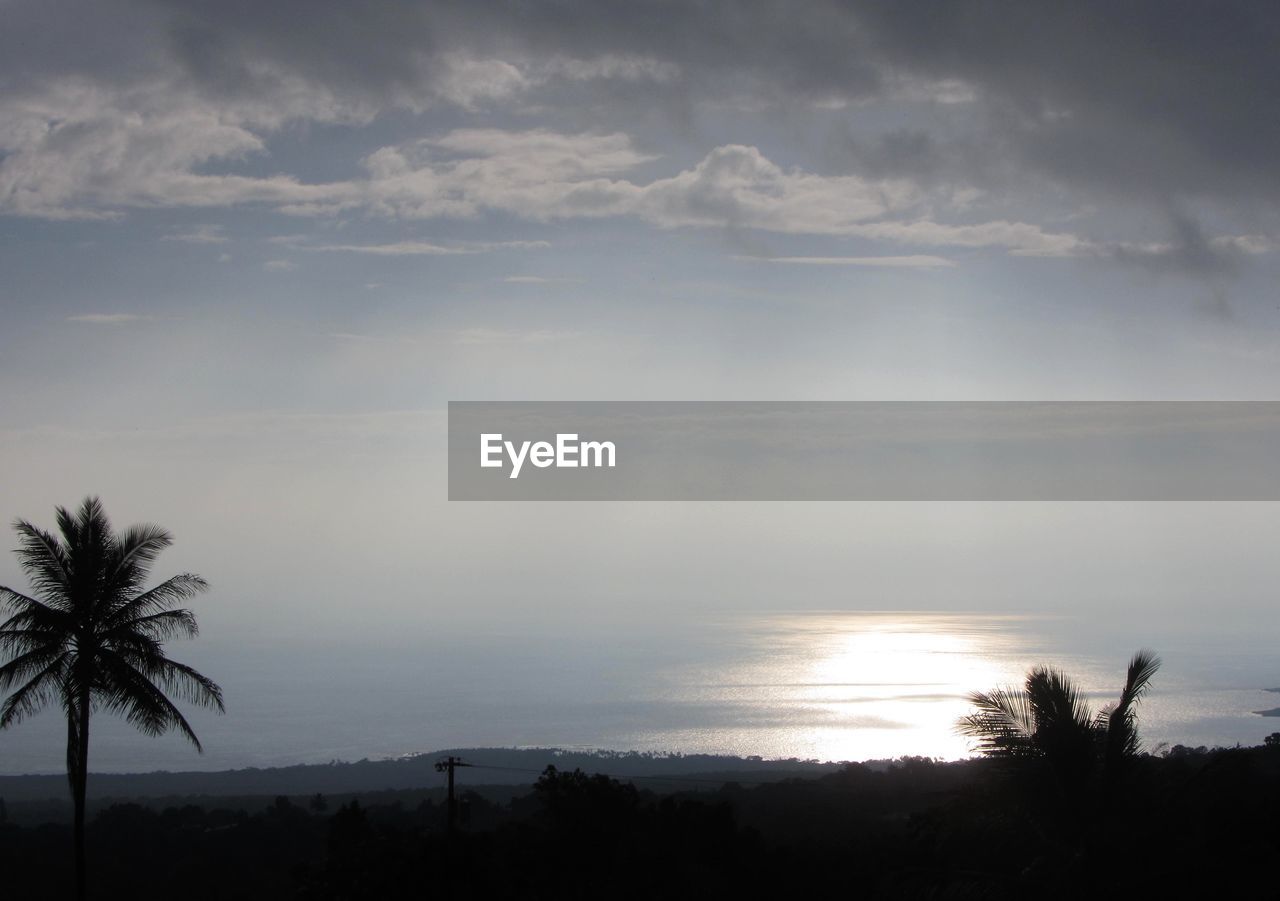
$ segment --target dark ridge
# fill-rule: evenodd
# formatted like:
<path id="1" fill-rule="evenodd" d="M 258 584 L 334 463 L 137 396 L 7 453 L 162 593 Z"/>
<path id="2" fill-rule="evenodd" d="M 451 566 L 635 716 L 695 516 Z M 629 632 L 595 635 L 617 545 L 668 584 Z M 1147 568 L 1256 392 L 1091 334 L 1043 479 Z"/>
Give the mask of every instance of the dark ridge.
<path id="1" fill-rule="evenodd" d="M 699 777 L 714 781 L 772 781 L 799 776 L 814 776 L 837 771 L 842 764 L 795 759 L 765 760 L 760 758 L 696 754 L 692 755 L 555 749 L 465 748 L 448 749 L 387 760 L 333 761 L 329 763 L 205 772 L 94 773 L 88 778 L 88 798 L 95 801 L 153 798 L 295 796 L 443 787 L 445 778 L 435 770 L 435 762 L 446 755 L 455 755 L 476 766 L 465 771 L 463 782 L 492 785 L 531 785 L 548 763 L 567 770 L 578 768 L 622 778 Z M 65 774 L 0 776 L 0 796 L 10 801 L 62 801 L 68 796 Z"/>

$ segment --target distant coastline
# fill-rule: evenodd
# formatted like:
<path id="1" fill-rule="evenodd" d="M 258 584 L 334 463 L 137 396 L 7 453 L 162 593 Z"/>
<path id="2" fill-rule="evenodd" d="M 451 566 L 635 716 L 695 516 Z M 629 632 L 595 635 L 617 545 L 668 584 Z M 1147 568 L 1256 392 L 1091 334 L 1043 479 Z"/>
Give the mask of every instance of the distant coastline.
<path id="1" fill-rule="evenodd" d="M 715 781 L 765 782 L 837 772 L 845 763 L 795 759 L 768 759 L 722 755 L 570 750 L 559 748 L 453 748 L 390 759 L 211 771 L 119 773 L 92 773 L 88 795 L 95 801 L 145 797 L 291 795 L 325 794 L 441 787 L 445 779 L 433 766 L 438 759 L 450 755 L 461 757 L 474 767 L 467 770 L 466 784 L 531 785 L 549 763 L 564 771 L 579 768 L 620 778 L 649 780 L 703 778 Z M 0 796 L 10 801 L 64 800 L 67 778 L 62 774 L 0 776 Z"/>
<path id="2" fill-rule="evenodd" d="M 1256 715 L 1266 717 L 1280 717 L 1280 707 L 1264 710 L 1252 711 Z M 1271 693 L 1280 693 L 1280 687 L 1275 687 L 1271 688 L 1265 688 L 1264 691 Z"/>

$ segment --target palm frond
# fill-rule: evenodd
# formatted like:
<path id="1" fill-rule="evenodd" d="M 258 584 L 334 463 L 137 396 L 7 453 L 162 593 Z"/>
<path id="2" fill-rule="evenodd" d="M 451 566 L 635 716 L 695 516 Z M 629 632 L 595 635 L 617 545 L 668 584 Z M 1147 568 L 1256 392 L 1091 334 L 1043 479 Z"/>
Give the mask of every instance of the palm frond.
<path id="1" fill-rule="evenodd" d="M 28 629 L 8 629 L 0 628 L 0 651 L 4 651 L 14 657 L 25 654 L 38 647 L 53 643 L 64 647 L 67 643 L 64 635 L 46 630 Z"/>
<path id="2" fill-rule="evenodd" d="M 158 679 L 166 689 L 183 700 L 203 707 L 215 709 L 220 713 L 225 713 L 225 704 L 221 688 L 212 680 L 187 665 L 179 663 L 167 657 L 162 657 L 156 664 L 155 670 L 150 674 L 152 679 Z"/>
<path id="3" fill-rule="evenodd" d="M 216 683 L 193 668 L 173 660 L 165 655 L 160 644 L 142 636 L 134 636 L 134 640 L 110 648 L 109 652 L 125 662 L 145 677 L 183 701 L 225 712 L 221 689 Z"/>
<path id="4" fill-rule="evenodd" d="M 1162 664 L 1161 659 L 1152 651 L 1143 649 L 1135 653 L 1128 666 L 1126 681 L 1118 708 L 1126 710 L 1140 701 L 1149 690 L 1152 679 Z"/>
<path id="5" fill-rule="evenodd" d="M 0 666 L 0 691 L 6 691 L 14 685 L 29 678 L 45 668 L 55 659 L 66 653 L 65 648 L 61 642 L 47 641 L 45 643 L 33 645 L 30 649 L 13 657 Z"/>
<path id="6" fill-rule="evenodd" d="M 68 631 L 73 621 L 71 616 L 67 611 L 50 606 L 4 587 L 0 585 L 0 604 L 4 604 L 15 611 L 7 620 L 0 624 L 0 632 L 16 630 Z"/>
<path id="7" fill-rule="evenodd" d="M 69 655 L 64 653 L 51 661 L 23 685 L 11 694 L 0 708 L 0 729 L 7 728 L 38 712 L 61 694 L 61 685 L 67 666 Z"/>
<path id="8" fill-rule="evenodd" d="M 72 567 L 69 553 L 56 536 L 20 519 L 15 521 L 13 526 L 19 537 L 19 546 L 15 554 L 35 593 L 51 606 L 60 606 L 66 603 L 71 587 Z"/>
<path id="9" fill-rule="evenodd" d="M 967 700 L 978 709 L 960 721 L 959 732 L 977 741 L 979 751 L 988 756 L 1025 756 L 1030 751 L 1030 742 L 1034 732 L 1034 717 L 1027 695 L 1004 687 L 988 692 L 976 692 L 969 695 Z"/>
<path id="10" fill-rule="evenodd" d="M 1078 785 L 1104 762 L 1109 775 L 1118 772 L 1125 760 L 1139 753 L 1136 707 L 1147 691 L 1161 661 L 1154 653 L 1144 650 L 1135 654 L 1129 664 L 1125 685 L 1118 703 L 1094 713 L 1077 685 L 1061 671 L 1043 666 L 1030 670 L 1022 692 L 1003 689 L 968 696 L 976 710 L 961 720 L 959 731 L 978 740 L 978 748 L 984 755 L 1037 757 L 1046 761 L 1066 790 Z"/>
<path id="11" fill-rule="evenodd" d="M 115 542 L 110 522 L 100 498 L 96 496 L 85 497 L 75 515 L 76 533 L 83 548 L 107 549 Z"/>
<path id="12" fill-rule="evenodd" d="M 1142 750 L 1138 734 L 1136 713 L 1134 709 L 1150 689 L 1150 684 L 1161 663 L 1160 659 L 1153 651 L 1141 650 L 1134 655 L 1128 666 L 1125 683 L 1118 703 L 1107 711 L 1104 719 L 1100 719 L 1099 725 L 1105 736 L 1107 764 L 1114 767 L 1119 765 L 1124 759 L 1138 755 Z"/>
<path id="13" fill-rule="evenodd" d="M 1082 694 L 1072 680 L 1059 670 L 1037 666 L 1028 676 L 1026 683 L 1026 693 L 1035 718 L 1037 730 L 1062 728 L 1089 729 L 1093 716 Z"/>
<path id="14" fill-rule="evenodd" d="M 54 609 L 41 601 L 4 586 L 0 586 L 0 606 L 16 614 L 33 608 Z"/>
<path id="15" fill-rule="evenodd" d="M 158 642 L 174 637 L 193 638 L 198 636 L 198 625 L 193 612 L 183 608 L 179 608 L 125 620 L 111 626 L 103 632 L 103 640 L 109 642 L 127 640 L 127 636 L 134 634 L 141 635 Z"/>
<path id="16" fill-rule="evenodd" d="M 110 613 L 107 619 L 108 628 L 113 628 L 121 622 L 164 611 L 179 602 L 188 600 L 208 589 L 208 583 L 197 575 L 185 573 L 170 578 L 120 605 Z"/>
<path id="17" fill-rule="evenodd" d="M 113 596 L 123 599 L 135 592 L 146 581 L 152 565 L 160 553 L 172 544 L 172 536 L 161 527 L 151 524 L 142 524 L 129 527 L 116 537 L 113 559 L 108 563 L 107 579 Z"/>
<path id="18" fill-rule="evenodd" d="M 192 728 L 180 711 L 146 676 L 118 654 L 107 652 L 101 658 L 99 685 L 99 697 L 103 707 L 111 712 L 121 715 L 133 726 L 146 734 L 156 736 L 177 728 L 200 752 L 202 747 Z"/>

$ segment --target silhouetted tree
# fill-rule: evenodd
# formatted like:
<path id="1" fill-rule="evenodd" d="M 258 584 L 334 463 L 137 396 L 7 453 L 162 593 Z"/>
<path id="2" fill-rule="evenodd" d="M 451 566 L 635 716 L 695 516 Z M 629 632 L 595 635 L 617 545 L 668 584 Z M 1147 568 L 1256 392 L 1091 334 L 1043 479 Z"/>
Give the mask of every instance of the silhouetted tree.
<path id="1" fill-rule="evenodd" d="M 571 832 L 587 832 L 597 839 L 613 835 L 634 819 L 640 806 L 640 795 L 634 785 L 624 783 L 603 774 L 589 775 L 578 768 L 568 773 L 548 764 L 534 786 L 534 793 L 541 804 L 545 817 L 555 828 Z"/>
<path id="2" fill-rule="evenodd" d="M 19 537 L 18 560 L 29 581 L 34 598 L 0 585 L 0 607 L 13 614 L 0 627 L 0 650 L 10 658 L 0 669 L 0 692 L 14 689 L 0 708 L 0 730 L 57 701 L 66 715 L 68 730 L 66 761 L 74 805 L 74 834 L 77 895 L 85 896 L 84 826 L 90 715 L 94 708 L 119 714 L 145 734 L 157 735 L 176 728 L 200 750 L 198 738 L 166 692 L 189 702 L 224 710 L 220 687 L 194 669 L 167 658 L 161 642 L 176 636 L 194 637 L 198 632 L 194 614 L 175 605 L 207 589 L 205 581 L 193 574 L 180 574 L 144 590 L 153 560 L 173 542 L 169 533 L 154 525 L 136 525 L 115 534 L 99 500 L 90 496 L 75 513 L 57 507 L 58 536 L 18 519 L 13 525 Z"/>
<path id="3" fill-rule="evenodd" d="M 1022 691 L 1006 688 L 974 693 L 967 698 L 978 709 L 961 720 L 959 731 L 977 741 L 978 749 L 987 756 L 1010 759 L 1043 759 L 1064 783 L 1076 782 L 1100 765 L 1112 776 L 1140 751 L 1135 707 L 1147 691 L 1161 660 L 1150 651 L 1140 651 L 1131 659 L 1121 697 L 1115 705 L 1093 712 L 1072 680 L 1059 670 L 1039 666 L 1029 673 Z"/>

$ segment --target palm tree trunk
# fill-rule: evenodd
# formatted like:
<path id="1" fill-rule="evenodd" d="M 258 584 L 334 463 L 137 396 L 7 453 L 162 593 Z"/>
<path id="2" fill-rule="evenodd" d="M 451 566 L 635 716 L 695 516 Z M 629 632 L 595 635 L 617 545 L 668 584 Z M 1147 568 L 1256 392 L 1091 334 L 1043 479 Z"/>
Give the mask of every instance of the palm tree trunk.
<path id="1" fill-rule="evenodd" d="M 81 901 L 86 898 L 85 808 L 86 801 L 88 741 L 90 702 L 87 692 L 81 692 L 75 703 L 75 709 L 68 712 L 68 736 L 67 757 L 68 775 L 72 792 L 74 809 L 73 832 L 76 891 L 75 897 Z"/>

